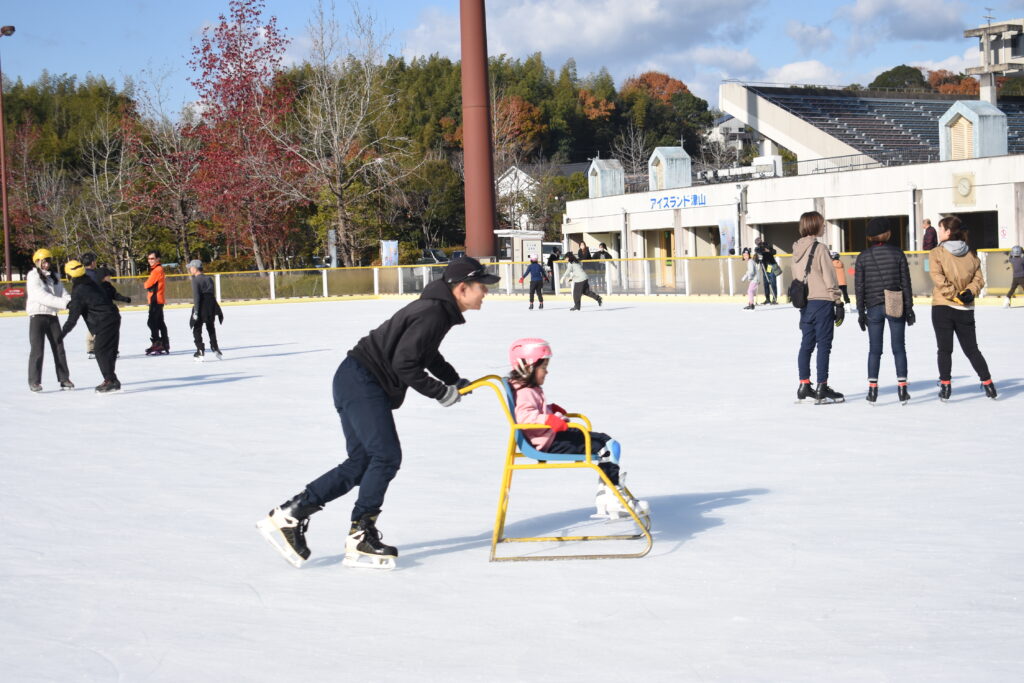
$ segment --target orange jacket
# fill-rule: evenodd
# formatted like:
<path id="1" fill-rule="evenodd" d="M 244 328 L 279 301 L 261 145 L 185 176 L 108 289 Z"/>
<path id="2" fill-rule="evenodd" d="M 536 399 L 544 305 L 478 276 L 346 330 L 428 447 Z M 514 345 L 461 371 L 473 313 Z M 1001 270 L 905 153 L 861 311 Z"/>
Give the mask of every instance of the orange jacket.
<path id="1" fill-rule="evenodd" d="M 147 291 L 147 303 L 165 304 L 165 277 L 162 265 L 157 265 L 152 268 L 149 276 L 144 283 L 144 287 Z M 154 301 L 154 292 L 150 290 L 155 286 L 156 288 Z"/>
<path id="2" fill-rule="evenodd" d="M 832 262 L 836 270 L 837 285 L 841 286 L 845 286 L 847 283 L 845 270 L 842 261 L 837 259 Z"/>

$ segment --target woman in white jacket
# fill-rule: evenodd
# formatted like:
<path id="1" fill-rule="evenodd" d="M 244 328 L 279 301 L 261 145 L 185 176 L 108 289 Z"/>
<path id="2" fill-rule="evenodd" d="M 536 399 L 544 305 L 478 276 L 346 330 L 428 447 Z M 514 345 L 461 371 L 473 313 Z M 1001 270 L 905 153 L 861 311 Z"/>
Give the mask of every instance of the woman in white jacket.
<path id="1" fill-rule="evenodd" d="M 573 296 L 574 306 L 568 310 L 572 311 L 580 310 L 582 296 L 585 295 L 596 300 L 599 306 L 602 304 L 602 298 L 591 290 L 589 284 L 589 279 L 578 259 L 575 255 L 569 253 L 566 257 L 568 264 L 566 270 L 561 279 L 564 283 L 567 280 L 571 282 L 573 286 Z"/>
<path id="2" fill-rule="evenodd" d="M 43 339 L 48 339 L 54 358 L 57 377 L 62 390 L 75 389 L 70 379 L 67 361 L 61 335 L 61 328 L 57 316 L 58 311 L 66 308 L 70 300 L 53 265 L 51 252 L 44 248 L 36 251 L 33 257 L 34 267 L 27 275 L 27 300 L 26 309 L 30 323 L 30 354 L 28 366 L 28 383 L 31 391 L 38 392 L 42 390 L 41 381 L 44 354 Z"/>

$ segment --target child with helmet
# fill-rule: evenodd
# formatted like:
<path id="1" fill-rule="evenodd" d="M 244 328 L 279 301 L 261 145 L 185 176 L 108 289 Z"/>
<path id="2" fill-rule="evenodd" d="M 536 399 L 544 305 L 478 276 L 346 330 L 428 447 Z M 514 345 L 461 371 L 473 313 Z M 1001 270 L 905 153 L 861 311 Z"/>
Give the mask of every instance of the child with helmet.
<path id="1" fill-rule="evenodd" d="M 1010 265 L 1012 269 L 1012 285 L 1006 296 L 1004 303 L 1004 308 L 1010 308 L 1012 299 L 1019 285 L 1024 290 L 1024 250 L 1021 246 L 1017 245 L 1011 248 L 1008 259 Z"/>
<path id="2" fill-rule="evenodd" d="M 48 341 L 53 354 L 57 377 L 62 390 L 75 389 L 70 379 L 65 350 L 61 337 L 61 327 L 57 317 L 58 311 L 67 308 L 71 297 L 65 290 L 53 261 L 52 253 L 47 248 L 39 248 L 32 256 L 34 266 L 27 276 L 26 286 L 27 294 L 26 311 L 29 317 L 30 349 L 28 368 L 28 385 L 32 392 L 42 392 L 41 380 L 44 352 L 44 339 Z"/>
<path id="3" fill-rule="evenodd" d="M 546 403 L 543 387 L 548 371 L 549 361 L 553 354 L 549 343 L 540 338 L 523 338 L 514 342 L 509 351 L 511 371 L 507 379 L 514 393 L 516 423 L 546 424 L 548 428 L 523 430 L 523 434 L 539 452 L 572 454 L 586 452 L 583 431 L 568 428 L 565 409 L 554 403 Z M 624 485 L 625 474 L 619 471 L 620 444 L 605 433 L 590 432 L 591 452 L 598 462 L 598 466 L 627 501 L 636 514 L 648 514 L 648 503 L 631 497 Z M 617 497 L 603 482 L 599 482 L 595 504 L 597 511 L 594 517 L 614 519 L 628 515 Z"/>

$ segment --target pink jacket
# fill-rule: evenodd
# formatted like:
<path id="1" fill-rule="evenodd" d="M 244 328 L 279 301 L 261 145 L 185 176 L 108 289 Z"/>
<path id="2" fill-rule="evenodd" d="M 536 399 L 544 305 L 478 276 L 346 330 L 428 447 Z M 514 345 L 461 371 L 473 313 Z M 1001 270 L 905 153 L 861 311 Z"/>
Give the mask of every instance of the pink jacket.
<path id="1" fill-rule="evenodd" d="M 544 424 L 546 416 L 552 413 L 550 405 L 545 403 L 544 393 L 542 387 L 522 387 L 513 382 L 516 402 L 515 411 L 515 418 L 517 423 Z M 542 451 L 549 447 L 555 437 L 555 432 L 550 429 L 533 429 L 531 430 L 523 430 L 524 435 L 535 448 Z"/>

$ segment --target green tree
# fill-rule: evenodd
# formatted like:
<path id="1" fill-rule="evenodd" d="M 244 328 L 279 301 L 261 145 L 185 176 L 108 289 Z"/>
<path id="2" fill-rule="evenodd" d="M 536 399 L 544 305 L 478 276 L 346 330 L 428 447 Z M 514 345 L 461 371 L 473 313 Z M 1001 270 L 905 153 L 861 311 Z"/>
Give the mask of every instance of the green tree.
<path id="1" fill-rule="evenodd" d="M 904 65 L 900 65 L 878 75 L 869 85 L 869 89 L 881 88 L 929 91 L 931 90 L 921 68 Z"/>

